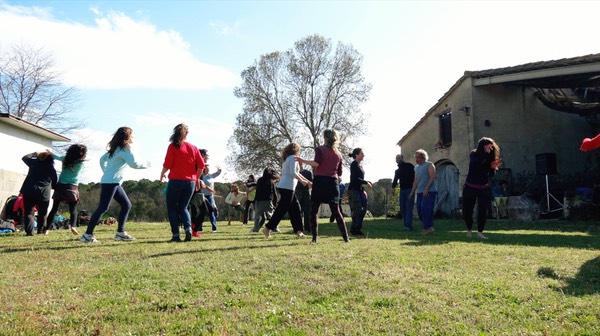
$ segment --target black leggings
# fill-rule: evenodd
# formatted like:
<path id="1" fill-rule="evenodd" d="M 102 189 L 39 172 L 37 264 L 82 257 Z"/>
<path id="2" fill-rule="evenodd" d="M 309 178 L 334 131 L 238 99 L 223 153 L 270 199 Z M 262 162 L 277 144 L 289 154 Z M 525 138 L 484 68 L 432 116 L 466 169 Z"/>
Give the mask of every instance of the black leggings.
<path id="1" fill-rule="evenodd" d="M 70 218 L 69 220 L 70 226 L 76 227 L 77 225 L 77 207 L 78 201 L 73 201 L 75 202 L 69 202 L 67 203 L 69 207 Z M 48 217 L 46 223 L 46 229 L 50 229 L 61 202 L 57 200 L 53 200 L 53 205 L 48 215 Z"/>
<path id="2" fill-rule="evenodd" d="M 488 205 L 491 199 L 491 192 L 489 188 L 481 189 L 476 189 L 466 186 L 463 188 L 463 217 L 468 230 L 472 230 L 473 222 L 473 213 L 476 202 L 477 204 L 477 232 L 483 232 L 486 222 Z"/>
<path id="3" fill-rule="evenodd" d="M 346 226 L 343 217 L 341 213 L 339 204 L 336 202 L 331 202 L 326 204 L 328 204 L 331 212 L 334 216 L 336 220 L 337 225 L 344 240 L 344 241 L 348 241 L 348 235 Z M 311 202 L 311 228 L 313 239 L 314 241 L 318 235 L 318 214 L 319 208 L 321 204 L 317 202 Z"/>
<path id="4" fill-rule="evenodd" d="M 287 211 L 289 215 L 292 226 L 295 233 L 303 231 L 302 214 L 299 202 L 295 195 L 294 191 L 289 189 L 277 188 L 278 191 L 281 197 L 278 201 L 277 205 L 271 218 L 265 226 L 267 228 L 271 230 L 277 229 L 279 223 Z"/>

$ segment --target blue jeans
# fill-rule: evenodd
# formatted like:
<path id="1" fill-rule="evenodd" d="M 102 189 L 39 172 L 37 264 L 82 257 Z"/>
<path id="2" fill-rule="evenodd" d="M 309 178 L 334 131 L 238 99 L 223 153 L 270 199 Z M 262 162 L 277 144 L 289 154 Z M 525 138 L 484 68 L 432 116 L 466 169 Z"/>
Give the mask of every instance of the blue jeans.
<path id="1" fill-rule="evenodd" d="M 192 232 L 191 227 L 191 217 L 188 208 L 189 203 L 193 195 L 195 187 L 195 181 L 183 180 L 169 180 L 167 187 L 166 199 L 167 211 L 173 237 L 179 237 L 179 226 L 180 222 L 183 224 L 185 232 L 190 233 Z"/>
<path id="2" fill-rule="evenodd" d="M 209 214 L 208 214 L 210 222 L 211 222 L 212 230 L 215 231 L 217 230 L 217 219 L 216 215 L 217 211 L 216 203 L 215 202 L 214 197 L 211 193 L 211 195 L 205 196 L 210 203 L 214 210 L 214 211 L 209 212 Z"/>
<path id="3" fill-rule="evenodd" d="M 433 223 L 435 200 L 436 200 L 437 192 L 429 192 L 427 197 L 424 197 L 422 192 L 417 194 L 417 205 L 416 203 L 418 215 L 420 219 L 423 224 L 423 228 L 426 230 L 433 227 Z"/>
<path id="4" fill-rule="evenodd" d="M 404 225 L 405 229 L 412 229 L 413 225 L 413 216 L 414 200 L 410 199 L 409 195 L 410 195 L 412 189 L 401 189 L 399 199 L 400 210 L 403 217 Z"/>
<path id="5" fill-rule="evenodd" d="M 121 208 L 117 219 L 118 221 L 118 225 L 117 232 L 124 232 L 125 228 L 125 223 L 128 217 L 129 212 L 132 206 L 130 200 L 120 184 L 101 184 L 101 189 L 99 205 L 94 212 L 91 217 L 86 230 L 86 233 L 92 235 L 95 227 L 104 213 L 108 210 L 111 200 L 113 199 L 117 201 Z"/>
<path id="6" fill-rule="evenodd" d="M 348 192 L 350 207 L 351 205 L 352 216 L 351 233 L 361 232 L 363 223 L 364 218 L 366 214 L 368 202 L 367 194 L 362 190 L 349 190 Z"/>

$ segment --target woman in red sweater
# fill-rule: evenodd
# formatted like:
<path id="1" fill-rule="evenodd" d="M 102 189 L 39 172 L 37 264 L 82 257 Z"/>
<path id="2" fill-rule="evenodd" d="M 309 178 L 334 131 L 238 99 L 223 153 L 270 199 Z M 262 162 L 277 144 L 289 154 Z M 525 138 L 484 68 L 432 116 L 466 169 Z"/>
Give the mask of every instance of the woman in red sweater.
<path id="1" fill-rule="evenodd" d="M 167 210 L 172 233 L 172 242 L 180 242 L 179 225 L 181 220 L 183 224 L 185 232 L 185 241 L 190 241 L 192 236 L 191 219 L 188 207 L 190 201 L 195 190 L 201 187 L 202 183 L 199 179 L 201 172 L 205 167 L 205 163 L 197 147 L 185 141 L 188 134 L 188 126 L 184 124 L 179 124 L 173 129 L 173 133 L 170 138 L 171 143 L 168 147 L 160 179 L 162 183 L 167 179 L 166 172 L 169 171 L 166 198 Z"/>

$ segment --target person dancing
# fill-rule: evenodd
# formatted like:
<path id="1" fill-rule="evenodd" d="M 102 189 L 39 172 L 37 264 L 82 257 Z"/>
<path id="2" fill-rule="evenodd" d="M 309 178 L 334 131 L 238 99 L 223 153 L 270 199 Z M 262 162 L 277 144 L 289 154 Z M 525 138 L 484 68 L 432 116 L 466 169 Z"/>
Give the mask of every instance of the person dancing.
<path id="1" fill-rule="evenodd" d="M 199 179 L 205 166 L 204 160 L 197 147 L 187 142 L 188 126 L 184 124 L 179 124 L 174 127 L 163 165 L 160 178 L 161 183 L 165 181 L 167 177 L 165 172 L 169 171 L 166 198 L 167 211 L 172 235 L 171 242 L 181 242 L 179 230 L 180 222 L 183 224 L 185 233 L 185 241 L 191 241 L 192 235 L 191 218 L 188 207 L 195 190 L 199 190 L 203 184 Z"/>
<path id="2" fill-rule="evenodd" d="M 77 205 L 79 201 L 79 193 L 78 186 L 80 173 L 83 167 L 87 152 L 87 147 L 82 144 L 74 144 L 68 148 L 65 156 L 61 156 L 53 154 L 54 159 L 62 162 L 62 169 L 57 184 L 54 189 L 53 200 L 53 205 L 49 213 L 44 230 L 44 234 L 50 228 L 59 207 L 62 202 L 67 203 L 69 207 L 69 229 L 75 235 L 79 234 L 76 228 L 77 224 Z"/>
<path id="3" fill-rule="evenodd" d="M 281 154 L 282 166 L 280 180 L 277 186 L 277 190 L 281 196 L 272 215 L 262 232 L 268 238 L 270 238 L 270 232 L 278 229 L 278 225 L 285 213 L 289 213 L 290 220 L 295 234 L 299 238 L 304 236 L 303 231 L 302 214 L 300 205 L 294 191 L 298 182 L 310 188 L 312 183 L 300 174 L 300 167 L 295 159 L 300 150 L 300 146 L 295 143 L 289 143 L 283 150 Z"/>
<path id="4" fill-rule="evenodd" d="M 469 168 L 463 190 L 463 216 L 467 229 L 467 237 L 472 237 L 473 213 L 476 201 L 477 203 L 477 237 L 480 239 L 488 239 L 483 235 L 487 214 L 487 208 L 491 198 L 491 180 L 501 163 L 500 154 L 500 149 L 493 139 L 486 137 L 482 137 L 478 142 L 477 148 L 473 149 L 469 156 Z"/>
<path id="5" fill-rule="evenodd" d="M 100 182 L 101 186 L 100 200 L 98 205 L 91 217 L 87 227 L 86 232 L 79 240 L 84 243 L 100 243 L 93 235 L 95 228 L 101 217 L 108 209 L 112 199 L 116 200 L 119 204 L 121 208 L 117 219 L 118 223 L 117 232 L 114 239 L 117 241 L 132 241 L 136 239 L 125 231 L 125 223 L 131 208 L 131 203 L 125 191 L 121 185 L 125 168 L 128 166 L 135 169 L 145 169 L 151 167 L 149 162 L 143 163 L 137 160 L 129 147 L 133 141 L 133 130 L 128 127 L 119 127 L 115 133 L 107 146 L 108 150 L 100 159 L 100 166 L 103 171 L 103 175 Z"/>
<path id="6" fill-rule="evenodd" d="M 365 235 L 362 231 L 363 222 L 367 211 L 368 199 L 367 194 L 364 189 L 364 185 L 368 185 L 370 189 L 372 187 L 372 183 L 364 179 L 365 172 L 361 164 L 364 158 L 364 151 L 360 148 L 356 148 L 348 155 L 354 159 L 350 166 L 350 183 L 348 189 L 348 194 L 349 202 L 352 213 L 352 223 L 350 233 L 353 235 Z"/>
<path id="7" fill-rule="evenodd" d="M 308 160 L 298 157 L 297 160 L 302 164 L 307 164 L 314 168 L 314 174 L 313 187 L 311 195 L 311 221 L 312 243 L 316 243 L 318 235 L 318 214 L 319 208 L 322 203 L 328 203 L 331 213 L 335 214 L 336 221 L 344 242 L 348 243 L 349 239 L 347 229 L 338 204 L 340 196 L 339 191 L 339 185 L 342 173 L 342 165 L 343 159 L 337 147 L 339 136 L 335 130 L 331 129 L 326 129 L 323 133 L 324 144 L 316 148 L 314 160 Z"/>

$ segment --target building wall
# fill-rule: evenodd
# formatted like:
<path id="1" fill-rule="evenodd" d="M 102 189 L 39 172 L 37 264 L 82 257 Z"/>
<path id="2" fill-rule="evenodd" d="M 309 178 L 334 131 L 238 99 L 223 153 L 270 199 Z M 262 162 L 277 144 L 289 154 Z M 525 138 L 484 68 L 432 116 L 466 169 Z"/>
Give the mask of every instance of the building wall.
<path id="1" fill-rule="evenodd" d="M 547 153 L 556 153 L 558 174 L 571 174 L 581 172 L 591 168 L 593 163 L 589 158 L 590 154 L 583 153 L 579 151 L 581 139 L 591 132 L 591 127 L 584 117 L 578 115 L 553 110 L 546 107 L 533 95 L 534 90 L 530 88 L 510 87 L 497 85 L 474 88 L 474 127 L 475 141 L 483 136 L 492 137 L 501 147 L 501 154 L 503 161 L 502 168 L 510 168 L 514 177 L 520 174 L 536 174 L 536 154 Z M 490 126 L 485 126 L 485 120 L 490 120 Z"/>
<path id="2" fill-rule="evenodd" d="M 466 170 L 468 167 L 468 154 L 472 145 L 474 136 L 472 128 L 473 120 L 473 107 L 471 96 L 471 79 L 467 78 L 433 109 L 425 116 L 411 133 L 407 135 L 402 143 L 401 151 L 405 159 L 415 164 L 414 157 L 414 152 L 418 149 L 422 148 L 428 153 L 430 161 L 438 165 L 443 163 L 456 165 L 459 170 L 460 175 L 466 176 Z M 439 116 L 449 109 L 452 113 L 452 145 L 446 148 L 440 148 L 437 146 L 439 139 Z"/>
<path id="3" fill-rule="evenodd" d="M 406 159 L 414 164 L 414 152 L 421 147 L 428 152 L 430 161 L 439 166 L 448 164 L 456 166 L 458 173 L 458 189 L 462 194 L 462 188 L 468 172 L 469 154 L 482 136 L 491 137 L 500 145 L 503 162 L 501 168 L 510 169 L 513 182 L 521 174 L 536 174 L 536 154 L 549 153 L 556 153 L 558 175 L 572 174 L 586 172 L 593 168 L 598 169 L 599 153 L 584 153 L 579 151 L 581 139 L 595 135 L 590 124 L 582 116 L 552 110 L 546 107 L 533 95 L 535 89 L 512 86 L 495 85 L 472 87 L 472 80 L 467 77 L 424 116 L 410 133 L 405 136 L 401 144 L 401 151 Z M 439 115 L 449 110 L 452 112 L 452 145 L 446 148 L 436 147 L 439 137 Z M 447 195 L 448 202 L 458 205 L 458 195 Z M 524 191 L 527 186 L 515 186 L 514 190 Z"/>
<path id="4" fill-rule="evenodd" d="M 27 173 L 28 169 L 21 159 L 26 154 L 52 148 L 52 142 L 51 140 L 9 125 L 5 123 L 0 122 L 0 143 L 5 144 L 2 148 L 2 160 L 0 160 L 0 211 L 4 209 L 5 202 L 8 197 L 12 195 L 18 195 L 21 186 Z"/>

